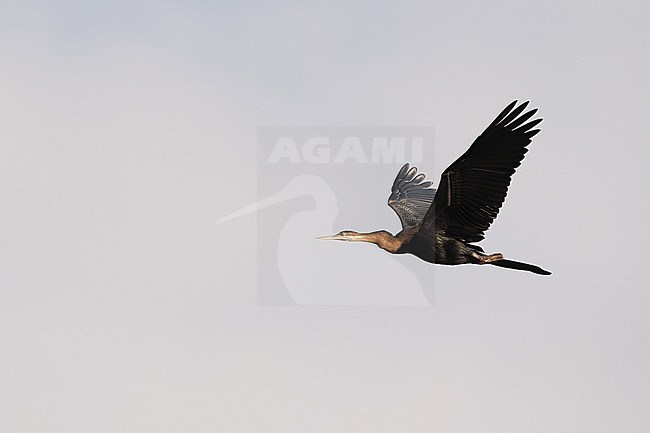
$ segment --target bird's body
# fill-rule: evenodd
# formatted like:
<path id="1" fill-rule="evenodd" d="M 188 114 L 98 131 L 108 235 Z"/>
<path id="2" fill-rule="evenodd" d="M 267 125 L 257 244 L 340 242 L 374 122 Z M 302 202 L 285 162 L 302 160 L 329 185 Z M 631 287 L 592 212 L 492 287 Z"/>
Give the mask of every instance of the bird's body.
<path id="1" fill-rule="evenodd" d="M 395 235 L 383 230 L 369 233 L 343 231 L 335 235 L 320 237 L 326 239 L 374 243 L 392 254 L 412 254 L 427 262 L 446 265 L 473 264 L 487 264 L 545 275 L 551 274 L 537 266 L 505 259 L 501 253 L 485 254 L 482 248 L 473 244 L 483 239 L 485 232 L 496 217 L 505 199 L 512 175 L 523 159 L 532 138 L 540 129 L 532 129 L 543 119 L 537 119 L 524 123 L 536 113 L 537 109 L 522 113 L 529 102 L 517 106 L 515 101 L 506 107 L 479 137 L 474 142 L 467 151 L 443 172 L 438 189 L 431 188 L 432 182 L 425 180 L 424 174 L 418 174 L 416 168 L 405 164 L 396 177 L 388 203 L 395 211 L 401 220 L 403 229 Z"/>

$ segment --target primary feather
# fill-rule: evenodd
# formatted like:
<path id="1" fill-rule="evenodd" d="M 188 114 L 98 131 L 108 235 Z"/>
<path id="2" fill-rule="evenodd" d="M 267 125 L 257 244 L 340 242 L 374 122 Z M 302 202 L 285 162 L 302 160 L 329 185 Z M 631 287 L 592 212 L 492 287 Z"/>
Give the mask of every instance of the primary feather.
<path id="1" fill-rule="evenodd" d="M 411 167 L 407 162 L 400 170 L 394 181 L 388 201 L 388 205 L 395 211 L 400 219 L 403 228 L 415 226 L 420 224 L 424 216 L 430 207 L 436 193 L 436 189 L 432 187 L 433 183 L 430 181 L 425 181 L 425 176 L 423 173 L 417 174 L 417 167 Z"/>

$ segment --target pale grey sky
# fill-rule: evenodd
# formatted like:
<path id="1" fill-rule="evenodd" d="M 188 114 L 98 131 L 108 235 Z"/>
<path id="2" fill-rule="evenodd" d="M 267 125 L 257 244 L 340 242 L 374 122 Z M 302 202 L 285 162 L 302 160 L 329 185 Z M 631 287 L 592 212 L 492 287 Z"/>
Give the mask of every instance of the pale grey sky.
<path id="1" fill-rule="evenodd" d="M 650 430 L 650 333 L 647 249 L 650 71 L 650 6 L 643 2 L 330 2 L 326 5 L 301 2 L 65 2 L 3 2 L 0 6 L 0 177 L 0 431 L 17 432 L 351 432 L 499 432 L 644 433 Z M 464 151 L 495 115 L 513 99 L 530 99 L 545 120 L 513 182 L 503 210 L 482 246 L 554 271 L 551 277 L 475 266 L 449 267 L 413 264 L 435 273 L 434 303 L 428 307 L 261 307 L 257 303 L 255 214 L 218 225 L 213 222 L 257 200 L 257 127 L 265 125 L 429 125 L 435 129 L 435 160 L 418 165 L 436 182 L 441 171 Z M 397 229 L 397 219 L 385 204 L 394 171 L 378 166 L 375 191 L 353 190 L 369 213 L 363 228 L 357 219 L 337 229 Z M 370 248 L 354 251 L 366 263 L 381 263 L 386 253 Z M 360 277 L 341 274 L 341 285 Z"/>

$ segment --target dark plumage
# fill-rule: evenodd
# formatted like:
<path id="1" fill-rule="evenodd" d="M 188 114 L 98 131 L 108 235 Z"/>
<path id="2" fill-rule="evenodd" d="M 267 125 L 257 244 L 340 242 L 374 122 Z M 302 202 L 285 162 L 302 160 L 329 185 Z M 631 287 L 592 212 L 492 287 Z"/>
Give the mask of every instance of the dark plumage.
<path id="1" fill-rule="evenodd" d="M 551 274 L 537 266 L 505 259 L 501 253 L 485 254 L 482 248 L 471 243 L 482 241 L 486 232 L 496 217 L 505 199 L 512 176 L 522 160 L 532 139 L 540 130 L 535 128 L 543 119 L 528 120 L 536 114 L 537 108 L 523 113 L 529 102 L 518 105 L 515 101 L 506 107 L 472 144 L 469 149 L 443 172 L 437 190 L 431 187 L 433 182 L 425 181 L 425 176 L 407 163 L 400 170 L 393 184 L 388 204 L 399 216 L 403 230 L 394 236 L 385 231 L 362 233 L 346 231 L 321 239 L 371 242 L 388 251 L 397 254 L 410 253 L 428 262 L 449 265 L 470 263 L 477 264 L 490 264 L 501 267 L 528 271 L 544 275 Z"/>
<path id="2" fill-rule="evenodd" d="M 432 188 L 433 182 L 429 181 L 424 181 L 425 177 L 423 173 L 417 174 L 417 167 L 410 167 L 407 162 L 400 170 L 393 184 L 391 194 L 388 201 L 388 205 L 395 210 L 401 221 L 403 228 L 414 226 L 419 224 L 429 208 L 433 200 L 436 193 L 436 189 Z"/>

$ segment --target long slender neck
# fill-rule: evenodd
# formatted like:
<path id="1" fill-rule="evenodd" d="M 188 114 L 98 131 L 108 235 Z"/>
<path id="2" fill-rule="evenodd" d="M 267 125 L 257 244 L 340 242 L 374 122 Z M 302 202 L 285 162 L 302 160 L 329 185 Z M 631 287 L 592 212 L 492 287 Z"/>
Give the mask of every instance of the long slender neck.
<path id="1" fill-rule="evenodd" d="M 388 232 L 383 230 L 367 233 L 360 233 L 361 237 L 357 240 L 364 242 L 374 243 L 381 248 L 391 253 L 395 253 L 400 247 L 402 243 L 402 241 Z"/>

